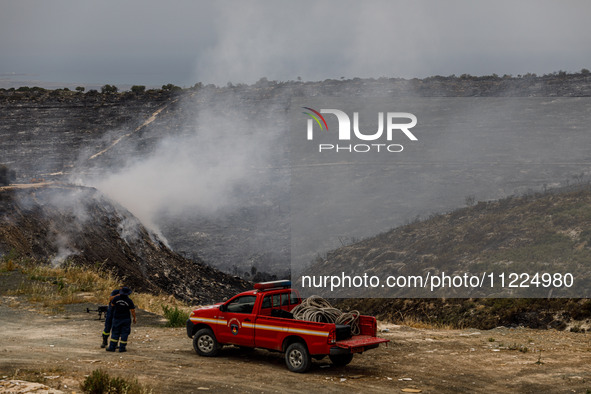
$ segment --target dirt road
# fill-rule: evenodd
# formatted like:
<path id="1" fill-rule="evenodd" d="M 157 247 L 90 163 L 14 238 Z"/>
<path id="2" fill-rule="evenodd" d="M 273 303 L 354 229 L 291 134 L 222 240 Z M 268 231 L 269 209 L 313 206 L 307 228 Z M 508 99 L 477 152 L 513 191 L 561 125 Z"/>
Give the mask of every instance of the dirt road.
<path id="1" fill-rule="evenodd" d="M 303 375 L 288 372 L 281 354 L 258 350 L 246 353 L 234 347 L 225 347 L 218 358 L 197 357 L 183 328 L 164 328 L 158 316 L 139 311 L 138 324 L 133 327 L 128 354 L 108 353 L 99 348 L 102 324 L 94 314 L 86 314 L 86 304 L 71 305 L 58 315 L 48 315 L 33 311 L 16 297 L 0 297 L 0 379 L 36 379 L 66 392 L 80 392 L 79 385 L 90 372 L 100 368 L 115 376 L 134 377 L 157 392 L 187 393 L 207 390 L 214 392 L 399 392 L 403 389 L 417 389 L 424 393 L 471 392 L 572 392 L 587 393 L 591 386 L 591 335 L 582 333 L 500 328 L 488 331 L 415 329 L 401 326 L 381 325 L 381 335 L 391 340 L 391 344 L 355 357 L 348 367 L 334 368 L 328 359 L 313 362 L 311 370 Z"/>

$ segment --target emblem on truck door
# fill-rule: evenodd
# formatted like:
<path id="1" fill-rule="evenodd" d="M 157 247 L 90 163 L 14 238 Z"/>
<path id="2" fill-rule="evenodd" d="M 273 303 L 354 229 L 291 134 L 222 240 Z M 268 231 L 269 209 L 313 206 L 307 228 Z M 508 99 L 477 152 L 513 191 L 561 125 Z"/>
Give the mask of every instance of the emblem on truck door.
<path id="1" fill-rule="evenodd" d="M 240 322 L 238 319 L 234 318 L 232 318 L 228 323 L 228 325 L 233 335 L 237 335 L 240 327 Z"/>

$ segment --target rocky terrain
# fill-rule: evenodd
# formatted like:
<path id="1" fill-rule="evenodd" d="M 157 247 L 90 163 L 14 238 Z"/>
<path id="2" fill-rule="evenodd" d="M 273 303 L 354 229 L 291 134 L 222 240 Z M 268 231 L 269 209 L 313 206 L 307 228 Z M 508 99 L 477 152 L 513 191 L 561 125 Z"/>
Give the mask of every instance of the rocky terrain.
<path id="1" fill-rule="evenodd" d="M 107 198 L 95 189 L 64 184 L 49 184 L 14 187 L 0 187 L 0 255 L 24 256 L 42 262 L 48 261 L 57 266 L 64 263 L 85 266 L 96 266 L 114 273 L 134 289 L 145 292 L 171 294 L 182 300 L 196 304 L 219 302 L 240 291 L 251 287 L 248 283 L 206 265 L 198 259 L 188 260 L 169 249 L 159 238 L 144 227 L 129 211 Z"/>
<path id="2" fill-rule="evenodd" d="M 387 345 L 355 357 L 347 367 L 334 367 L 327 358 L 313 361 L 311 369 L 305 375 L 288 372 L 282 354 L 263 350 L 247 352 L 232 346 L 225 346 L 217 357 L 198 357 L 183 328 L 165 328 L 155 316 L 140 310 L 137 324 L 133 326 L 127 354 L 108 353 L 98 347 L 103 323 L 84 312 L 87 304 L 71 305 L 65 313 L 58 315 L 46 315 L 28 309 L 19 299 L 3 296 L 0 290 L 0 353 L 0 390 L 15 390 L 22 381 L 32 381 L 66 393 L 78 392 L 86 376 L 99 369 L 108 372 L 110 376 L 134 380 L 158 393 L 193 392 L 299 393 L 303 392 L 348 393 L 420 392 L 425 393 L 491 392 L 548 393 L 586 393 L 591 387 L 590 348 L 588 336 L 580 333 L 500 327 L 488 331 L 417 328 L 380 323 L 379 335 L 392 341 Z"/>

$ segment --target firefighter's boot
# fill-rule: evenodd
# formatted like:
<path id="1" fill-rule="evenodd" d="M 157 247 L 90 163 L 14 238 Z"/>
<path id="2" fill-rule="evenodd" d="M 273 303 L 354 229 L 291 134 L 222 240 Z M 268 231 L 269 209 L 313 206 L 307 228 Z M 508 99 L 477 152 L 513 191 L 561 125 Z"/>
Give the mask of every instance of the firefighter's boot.
<path id="1" fill-rule="evenodd" d="M 127 351 L 126 348 L 127 343 L 125 343 L 121 342 L 119 345 L 119 352 L 125 352 Z"/>
<path id="2" fill-rule="evenodd" d="M 113 340 L 112 338 L 109 345 L 110 346 L 106 348 L 106 351 L 113 352 L 115 352 L 117 347 L 118 340 Z"/>
<path id="3" fill-rule="evenodd" d="M 101 345 L 101 348 L 106 348 L 108 344 L 109 335 L 102 334 L 102 337 L 103 341 Z"/>

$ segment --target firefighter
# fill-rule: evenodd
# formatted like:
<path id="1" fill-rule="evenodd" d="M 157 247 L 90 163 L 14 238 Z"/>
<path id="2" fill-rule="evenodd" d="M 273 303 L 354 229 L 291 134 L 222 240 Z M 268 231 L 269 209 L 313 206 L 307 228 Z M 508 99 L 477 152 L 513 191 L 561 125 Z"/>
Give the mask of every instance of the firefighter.
<path id="1" fill-rule="evenodd" d="M 135 305 L 129 296 L 132 292 L 128 287 L 122 287 L 118 295 L 110 303 L 113 309 L 113 317 L 111 331 L 111 337 L 109 346 L 106 350 L 114 353 L 119 343 L 119 352 L 126 352 L 127 339 L 131 331 L 132 316 L 133 318 L 133 323 L 136 323 Z"/>
<path id="2" fill-rule="evenodd" d="M 100 348 L 104 348 L 108 345 L 108 341 L 112 325 L 112 313 L 113 309 L 111 305 L 111 301 L 117 296 L 119 295 L 120 291 L 123 287 L 113 290 L 110 294 L 107 313 L 106 312 L 105 324 L 104 329 L 102 333 L 102 337 L 103 341 Z"/>

